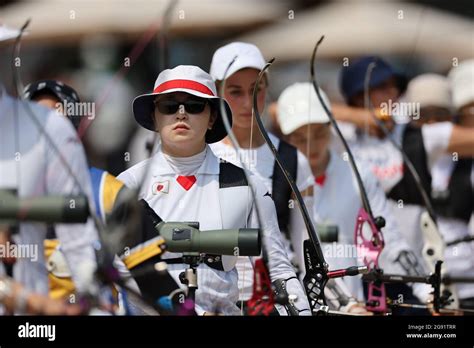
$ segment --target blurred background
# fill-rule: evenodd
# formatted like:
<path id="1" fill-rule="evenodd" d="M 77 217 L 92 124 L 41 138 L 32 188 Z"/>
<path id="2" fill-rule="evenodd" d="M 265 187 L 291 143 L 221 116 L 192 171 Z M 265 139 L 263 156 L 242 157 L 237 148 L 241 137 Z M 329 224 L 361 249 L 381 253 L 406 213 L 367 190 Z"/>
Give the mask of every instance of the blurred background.
<path id="1" fill-rule="evenodd" d="M 379 54 L 410 77 L 426 72 L 445 73 L 453 66 L 452 62 L 474 57 L 474 6 L 472 1 L 428 1 L 352 0 L 330 1 L 286 0 L 183 0 L 177 1 L 159 0 L 0 0 L 0 23 L 19 28 L 30 18 L 31 22 L 22 43 L 20 73 L 24 85 L 39 79 L 60 79 L 75 88 L 83 101 L 94 102 L 96 116 L 83 136 L 91 164 L 107 170 L 115 175 L 146 157 L 145 146 L 151 135 L 144 130 L 139 130 L 134 122 L 131 106 L 133 97 L 152 90 L 154 82 L 161 69 L 182 64 L 195 64 L 208 71 L 214 50 L 230 41 L 243 41 L 256 44 L 267 59 L 277 57 L 270 73 L 269 102 L 276 100 L 285 87 L 296 81 L 309 81 L 309 62 L 314 43 L 324 34 L 325 40 L 319 51 L 319 82 L 334 102 L 342 99 L 338 91 L 339 70 L 345 60 L 368 54 Z M 11 54 L 3 54 L 0 58 L 0 73 L 8 91 L 15 96 L 12 80 Z"/>

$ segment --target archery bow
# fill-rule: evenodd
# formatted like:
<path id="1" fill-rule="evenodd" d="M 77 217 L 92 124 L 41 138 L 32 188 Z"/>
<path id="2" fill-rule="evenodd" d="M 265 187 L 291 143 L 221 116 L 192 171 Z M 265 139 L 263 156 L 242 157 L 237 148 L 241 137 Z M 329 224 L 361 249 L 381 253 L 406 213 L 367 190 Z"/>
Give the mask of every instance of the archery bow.
<path id="1" fill-rule="evenodd" d="M 254 266 L 254 276 L 252 297 L 248 302 L 248 314 L 253 316 L 256 315 L 269 315 L 272 311 L 275 303 L 277 302 L 274 294 L 272 285 L 269 274 L 268 257 L 266 246 L 262 237 L 262 258 L 256 259 Z M 236 137 L 232 129 L 227 111 L 225 107 L 223 99 L 225 94 L 225 84 L 228 72 L 230 68 L 237 58 L 237 55 L 228 65 L 224 73 L 219 94 L 221 95 L 220 104 L 220 109 L 222 116 L 224 126 L 238 157 L 240 157 L 240 146 Z M 261 214 L 255 199 L 256 195 L 251 182 L 248 177 L 247 172 L 248 169 L 245 160 L 238 159 L 242 164 L 252 197 L 255 202 L 255 206 L 257 217 L 260 226 L 262 219 Z M 283 304 L 287 303 L 287 299 L 281 296 L 278 300 Z"/>
<path id="2" fill-rule="evenodd" d="M 365 252 L 363 259 L 364 263 L 369 269 L 373 277 L 370 281 L 368 287 L 367 309 L 374 312 L 386 314 L 388 312 L 385 286 L 383 280 L 388 278 L 404 283 L 410 281 L 432 284 L 435 289 L 437 285 L 434 281 L 428 282 L 426 278 L 422 277 L 414 277 L 383 275 L 383 271 L 379 268 L 378 261 L 380 255 L 384 247 L 384 240 L 381 230 L 385 225 L 385 220 L 381 217 L 374 217 L 364 185 L 356 164 L 352 153 L 345 139 L 340 130 L 334 117 L 321 96 L 315 74 L 314 64 L 317 50 L 324 38 L 323 35 L 316 44 L 312 54 L 310 66 L 312 83 L 320 102 L 329 118 L 331 123 L 342 143 L 346 151 L 351 168 L 355 176 L 361 197 L 362 205 L 358 214 L 355 229 L 355 240 L 358 246 L 360 244 Z M 371 235 L 366 237 L 365 233 L 366 228 L 370 229 Z M 369 277 L 364 276 L 366 280 Z"/>
<path id="3" fill-rule="evenodd" d="M 306 273 L 303 282 L 310 306 L 311 312 L 314 313 L 322 311 L 327 313 L 328 308 L 324 292 L 325 287 L 329 279 L 328 274 L 328 265 L 325 260 L 320 243 L 309 214 L 301 194 L 288 171 L 281 162 L 277 150 L 273 144 L 263 124 L 258 108 L 258 87 L 267 69 L 271 66 L 275 59 L 273 57 L 264 67 L 259 74 L 253 90 L 253 114 L 257 123 L 260 132 L 262 136 L 272 152 L 276 162 L 283 173 L 294 194 L 303 217 L 304 223 L 312 243 L 305 241 L 304 246 Z"/>
<path id="4" fill-rule="evenodd" d="M 315 75 L 314 65 L 317 50 L 324 38 L 323 35 L 316 44 L 314 48 L 311 60 L 311 79 L 318 98 L 330 120 L 347 153 L 351 167 L 355 175 L 361 196 L 363 206 L 359 211 L 355 231 L 355 240 L 358 245 L 361 244 L 365 251 L 364 262 L 370 270 L 370 274 L 364 277 L 370 279 L 368 290 L 367 310 L 387 314 L 387 307 L 386 294 L 384 280 L 396 281 L 401 283 L 412 282 L 427 283 L 432 285 L 434 289 L 434 305 L 435 311 L 439 312 L 441 304 L 440 291 L 441 276 L 432 277 L 429 282 L 426 277 L 412 276 L 384 275 L 382 270 L 378 267 L 378 259 L 384 247 L 384 242 L 381 230 L 385 225 L 385 220 L 381 217 L 374 218 L 370 205 L 367 194 L 353 156 L 347 143 L 341 132 L 333 115 L 325 103 L 320 93 L 318 84 Z M 369 240 L 364 234 L 364 224 L 369 227 L 372 234 Z M 441 270 L 441 261 L 435 266 L 435 273 L 440 274 Z"/>
<path id="5" fill-rule="evenodd" d="M 260 133 L 271 150 L 277 164 L 283 173 L 295 197 L 302 215 L 304 223 L 310 239 L 304 241 L 305 266 L 306 272 L 303 282 L 310 306 L 312 314 L 323 314 L 329 312 L 324 292 L 325 287 L 329 279 L 347 276 L 354 276 L 366 272 L 366 267 L 359 267 L 355 266 L 340 270 L 328 271 L 328 265 L 325 260 L 319 239 L 302 196 L 289 172 L 282 163 L 277 150 L 271 140 L 263 124 L 258 108 L 257 96 L 258 92 L 258 87 L 266 71 L 272 64 L 275 59 L 273 57 L 264 67 L 259 74 L 253 90 L 253 114 L 257 123 Z"/>
<path id="6" fill-rule="evenodd" d="M 364 248 L 365 254 L 363 259 L 364 263 L 369 269 L 379 273 L 381 272 L 378 264 L 378 260 L 384 246 L 384 240 L 380 229 L 385 226 L 385 220 L 381 217 L 374 218 L 367 194 L 350 148 L 340 130 L 334 117 L 320 94 L 319 87 L 316 79 L 314 66 L 317 50 L 324 38 L 323 35 L 314 47 L 310 63 L 311 79 L 318 98 L 326 113 L 333 127 L 341 141 L 345 149 L 348 156 L 349 162 L 356 179 L 361 197 L 362 202 L 362 206 L 359 210 L 356 223 L 355 232 L 355 239 L 356 243 Z M 383 282 L 371 281 L 368 287 L 368 294 L 367 309 L 374 312 L 383 313 L 387 313 L 386 291 Z M 370 229 L 371 233 L 370 239 L 365 237 L 364 232 L 366 226 Z"/>
<path id="7" fill-rule="evenodd" d="M 365 103 L 370 115 L 379 128 L 381 129 L 386 137 L 401 154 L 403 158 L 406 167 L 412 176 L 415 182 L 417 188 L 423 201 L 426 211 L 421 214 L 420 219 L 420 226 L 424 240 L 424 244 L 422 250 L 422 254 L 432 273 L 435 272 L 436 266 L 438 260 L 444 260 L 444 241 L 437 224 L 436 214 L 429 197 L 424 187 L 412 161 L 402 147 L 394 138 L 391 133 L 385 125 L 375 114 L 373 105 L 370 99 L 370 84 L 372 72 L 376 66 L 376 62 L 371 62 L 368 67 L 365 75 L 364 86 Z M 451 303 L 458 308 L 459 303 L 454 289 L 448 285 L 442 289 L 445 304 Z M 441 275 L 446 275 L 446 268 L 442 268 Z M 452 296 L 451 300 L 448 299 Z"/>

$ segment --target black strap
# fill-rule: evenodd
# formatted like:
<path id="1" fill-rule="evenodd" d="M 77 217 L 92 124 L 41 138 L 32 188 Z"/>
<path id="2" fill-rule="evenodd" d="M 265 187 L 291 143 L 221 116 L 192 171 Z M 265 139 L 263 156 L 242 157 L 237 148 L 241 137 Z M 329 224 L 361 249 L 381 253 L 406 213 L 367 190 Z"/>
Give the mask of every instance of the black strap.
<path id="1" fill-rule="evenodd" d="M 243 169 L 221 159 L 220 165 L 219 184 L 219 188 L 221 189 L 233 187 L 244 186 L 248 186 L 247 178 Z"/>
<path id="2" fill-rule="evenodd" d="M 288 235 L 289 215 L 290 215 L 289 202 L 291 198 L 291 188 L 279 166 L 275 162 L 272 177 L 272 197 L 275 203 L 280 230 L 284 232 Z M 293 179 L 296 180 L 297 174 L 297 148 L 283 141 L 280 141 L 278 151 L 279 156 Z"/>
<path id="3" fill-rule="evenodd" d="M 434 208 L 438 215 L 446 217 L 454 217 L 462 220 L 468 223 L 471 217 L 474 205 L 474 193 L 471 181 L 471 173 L 473 161 L 472 159 L 459 159 L 456 163 L 452 173 L 445 197 L 433 198 Z"/>
<path id="4" fill-rule="evenodd" d="M 456 163 L 451 176 L 447 192 L 443 195 L 439 194 L 435 195 L 431 188 L 432 178 L 428 168 L 427 154 L 424 146 L 421 128 L 415 127 L 409 125 L 404 130 L 402 146 L 407 155 L 412 161 L 425 189 L 429 194 L 436 214 L 445 217 L 453 217 L 468 222 L 471 216 L 473 209 L 474 195 L 470 177 L 473 163 L 472 159 L 459 159 Z M 404 172 L 402 180 L 397 183 L 388 194 L 388 197 L 397 201 L 401 199 L 406 204 L 424 205 L 421 195 L 418 190 L 414 179 L 410 172 L 404 167 Z"/>
<path id="5" fill-rule="evenodd" d="M 222 189 L 234 187 L 244 186 L 248 186 L 248 182 L 245 173 L 243 169 L 221 159 L 220 165 L 219 182 L 219 188 Z M 203 260 L 205 264 L 214 269 L 218 270 L 223 271 L 224 269 L 222 262 L 222 255 L 206 254 Z"/>
<path id="6" fill-rule="evenodd" d="M 425 151 L 422 137 L 421 128 L 416 128 L 409 125 L 404 130 L 402 145 L 405 152 L 412 162 L 421 180 L 421 182 L 426 192 L 431 193 L 431 177 L 427 165 L 427 155 Z M 424 204 L 423 200 L 412 175 L 407 169 L 405 164 L 403 164 L 403 177 L 392 189 L 388 194 L 388 197 L 397 201 L 402 200 L 404 204 L 414 204 L 423 206 Z"/>

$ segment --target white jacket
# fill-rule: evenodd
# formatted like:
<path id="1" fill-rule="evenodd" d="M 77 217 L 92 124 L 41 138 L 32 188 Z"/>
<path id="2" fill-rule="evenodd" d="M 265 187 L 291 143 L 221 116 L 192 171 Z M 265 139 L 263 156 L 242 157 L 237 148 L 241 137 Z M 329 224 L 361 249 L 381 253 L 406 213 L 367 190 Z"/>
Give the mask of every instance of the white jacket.
<path id="1" fill-rule="evenodd" d="M 233 202 L 220 202 L 219 195 L 219 160 L 207 146 L 207 151 L 204 161 L 195 174 L 196 180 L 193 186 L 187 191 L 176 181 L 177 175 L 169 165 L 160 148 L 152 158 L 139 163 L 119 175 L 118 179 L 124 182 L 129 188 L 138 188 L 143 180 L 139 197 L 144 199 L 164 221 L 195 221 L 199 222 L 201 230 L 212 230 L 226 228 L 259 228 L 259 222 L 251 194 L 248 187 L 244 188 L 243 194 L 236 195 Z M 215 270 L 201 263 L 198 268 L 198 289 L 196 293 L 196 310 L 198 314 L 217 311 L 222 314 L 231 315 L 239 315 L 239 310 L 236 304 L 238 300 L 238 275 L 235 268 L 228 272 Z M 263 230 L 264 244 L 268 248 L 270 275 L 272 280 L 296 277 L 282 245 L 281 234 L 278 227 L 274 205 L 263 184 L 255 176 L 250 174 L 249 179 L 256 191 L 255 195 L 259 211 L 263 220 L 260 226 Z M 298 295 L 297 307 L 301 310 L 309 308 L 304 292 L 297 280 L 289 292 Z M 181 286 L 178 276 L 187 266 L 179 264 L 172 264 L 167 267 L 177 284 Z M 172 258 L 181 256 L 175 253 L 164 253 L 163 258 Z M 234 221 L 227 226 L 222 226 L 224 221 Z M 230 217 L 223 218 L 223 214 L 230 214 Z M 156 188 L 160 185 L 160 189 L 158 193 Z M 153 161 L 148 169 L 149 161 Z M 223 205 L 228 208 L 222 210 Z"/>

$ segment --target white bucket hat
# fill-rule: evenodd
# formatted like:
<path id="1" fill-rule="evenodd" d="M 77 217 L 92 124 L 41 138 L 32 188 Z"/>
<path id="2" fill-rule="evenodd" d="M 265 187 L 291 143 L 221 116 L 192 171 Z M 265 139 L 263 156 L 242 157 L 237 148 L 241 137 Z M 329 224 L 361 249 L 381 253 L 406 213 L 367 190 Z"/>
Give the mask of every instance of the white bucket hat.
<path id="1" fill-rule="evenodd" d="M 217 49 L 213 56 L 210 69 L 210 74 L 215 81 L 224 79 L 225 71 L 232 60 L 237 57 L 227 73 L 227 77 L 244 68 L 253 68 L 258 70 L 262 70 L 266 63 L 258 47 L 252 44 L 240 42 L 233 42 Z"/>
<path id="2" fill-rule="evenodd" d="M 5 25 L 0 23 L 0 41 L 4 41 L 16 38 L 19 34 L 20 32 L 20 30 L 8 27 Z"/>
<path id="3" fill-rule="evenodd" d="M 421 108 L 428 106 L 442 107 L 451 110 L 452 108 L 452 101 L 449 81 L 445 76 L 430 73 L 420 75 L 412 79 L 407 86 L 406 95 L 407 102 L 418 103 Z"/>
<path id="4" fill-rule="evenodd" d="M 206 132 L 206 142 L 211 143 L 218 142 L 227 136 L 227 132 L 224 126 L 220 109 L 220 102 L 221 98 L 217 96 L 216 86 L 210 75 L 198 67 L 187 65 L 181 65 L 172 69 L 168 69 L 161 72 L 157 78 L 152 93 L 140 95 L 133 100 L 133 111 L 136 121 L 143 127 L 150 130 L 155 131 L 153 120 L 153 114 L 155 106 L 154 101 L 157 95 L 166 94 L 177 92 L 184 92 L 202 98 L 208 99 L 217 113 L 217 118 L 212 128 Z M 223 98 L 229 120 L 232 126 L 232 116 L 231 109 L 227 103 Z"/>
<path id="5" fill-rule="evenodd" d="M 452 68 L 448 75 L 451 85 L 452 94 L 454 107 L 458 109 L 474 101 L 474 59 L 471 59 L 460 62 L 458 66 Z"/>
<path id="6" fill-rule="evenodd" d="M 283 134 L 288 135 L 300 127 L 312 123 L 322 124 L 329 123 L 330 121 L 324 109 L 317 96 L 312 84 L 310 83 L 295 83 L 284 90 L 281 94 L 278 100 L 277 115 L 281 130 Z M 331 111 L 331 108 L 329 100 L 325 93 L 320 89 L 321 94 L 325 104 Z"/>

